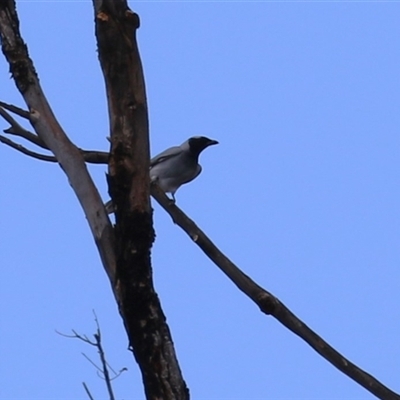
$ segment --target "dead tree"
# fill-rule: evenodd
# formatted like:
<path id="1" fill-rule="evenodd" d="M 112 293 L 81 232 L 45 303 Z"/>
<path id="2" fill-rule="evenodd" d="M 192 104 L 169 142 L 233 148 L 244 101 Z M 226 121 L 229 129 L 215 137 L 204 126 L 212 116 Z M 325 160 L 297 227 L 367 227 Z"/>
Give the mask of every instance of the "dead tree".
<path id="1" fill-rule="evenodd" d="M 301 338 L 330 363 L 380 399 L 399 400 L 400 396 L 345 358 L 300 320 L 273 295 L 258 285 L 227 258 L 195 223 L 167 198 L 157 186 L 150 186 L 148 177 L 149 161 L 149 134 L 147 106 L 144 79 L 136 39 L 136 31 L 139 27 L 139 17 L 127 7 L 127 0 L 93 0 L 99 57 L 105 81 L 108 101 L 111 145 L 109 153 L 80 149 L 70 141 L 57 120 L 42 90 L 33 64 L 19 30 L 19 22 L 14 0 L 0 0 L 0 36 L 3 53 L 9 63 L 12 76 L 27 106 L 27 111 L 12 105 L 0 102 L 0 114 L 11 126 L 3 132 L 21 137 L 39 147 L 50 150 L 53 155 L 49 156 L 28 149 L 1 135 L 1 142 L 27 155 L 44 161 L 57 162 L 65 173 L 84 211 L 113 291 L 128 338 L 129 345 L 141 370 L 147 399 L 189 399 L 189 393 L 178 364 L 170 332 L 153 284 L 150 254 L 154 236 L 150 195 L 170 214 L 173 219 L 242 292 L 257 304 L 262 312 L 272 316 Z M 86 168 L 86 162 L 108 164 L 109 193 L 115 206 L 115 227 L 111 224 L 99 194 Z M 35 133 L 28 131 L 17 122 L 11 112 L 29 121 Z"/>
<path id="2" fill-rule="evenodd" d="M 35 141 L 52 152 L 66 175 L 85 213 L 107 274 L 128 336 L 129 345 L 141 370 L 147 399 L 187 399 L 189 395 L 176 358 L 169 329 L 157 295 L 154 290 L 150 260 L 150 251 L 154 238 L 150 200 L 150 188 L 148 176 L 149 162 L 149 142 L 146 97 L 141 63 L 136 42 L 136 31 L 139 26 L 139 17 L 128 9 L 126 0 L 97 0 L 93 2 L 100 63 L 103 70 L 109 104 L 109 111 L 111 146 L 109 158 L 109 191 L 116 208 L 116 225 L 112 227 L 99 194 L 87 170 L 83 153 L 70 141 L 57 120 L 41 88 L 33 63 L 28 54 L 28 50 L 20 34 L 19 23 L 14 0 L 0 0 L 0 32 L 3 53 L 9 63 L 12 76 L 29 110 L 26 116 L 36 133 Z"/>

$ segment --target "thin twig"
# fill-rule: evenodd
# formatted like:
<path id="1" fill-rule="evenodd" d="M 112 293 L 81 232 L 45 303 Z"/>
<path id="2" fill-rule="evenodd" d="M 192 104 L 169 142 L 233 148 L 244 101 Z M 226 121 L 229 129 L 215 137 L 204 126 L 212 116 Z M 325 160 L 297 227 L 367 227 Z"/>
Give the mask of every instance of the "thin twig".
<path id="1" fill-rule="evenodd" d="M 28 120 L 30 120 L 30 112 L 11 104 L 10 104 L 0 101 L 0 107 L 2 107 L 7 110 L 12 112 L 17 115 Z"/>
<path id="2" fill-rule="evenodd" d="M 11 125 L 10 128 L 4 130 L 4 134 L 5 133 L 16 136 L 21 137 L 38 146 L 44 149 L 49 150 L 48 146 L 45 144 L 41 138 L 35 134 L 23 128 L 4 108 L 0 107 L 0 116 L 2 117 Z M 108 164 L 109 154 L 108 152 L 92 150 L 85 150 L 78 148 L 85 160 L 87 162 L 95 164 Z M 48 159 L 38 158 L 45 161 L 56 161 L 56 159 Z M 15 142 L 9 141 L 7 144 Z M 37 154 L 39 153 L 33 152 L 31 154 Z"/>
<path id="3" fill-rule="evenodd" d="M 82 352 L 81 354 L 95 367 L 98 371 L 103 372 L 101 368 L 96 365 L 86 354 Z"/>
<path id="4" fill-rule="evenodd" d="M 82 382 L 82 383 L 87 394 L 90 400 L 94 400 L 94 398 L 91 394 L 85 382 Z"/>
<path id="5" fill-rule="evenodd" d="M 25 138 L 27 140 L 44 149 L 48 150 L 48 148 L 42 140 L 35 134 L 23 128 L 4 108 L 0 107 L 0 116 L 4 118 L 10 125 L 10 128 L 3 131 L 9 134 L 14 135 Z"/>
<path id="6" fill-rule="evenodd" d="M 116 379 L 121 375 L 122 375 L 122 373 L 127 371 L 129 370 L 125 367 L 123 367 L 117 374 L 114 370 L 113 372 L 115 375 L 114 377 L 109 380 L 112 381 Z M 111 368 L 108 363 L 106 364 L 109 366 L 110 370 Z"/>
<path id="7" fill-rule="evenodd" d="M 99 354 L 102 365 L 103 373 L 107 388 L 110 398 L 110 400 L 115 400 L 115 398 L 112 387 L 109 372 L 107 366 L 107 362 L 105 358 L 105 354 L 102 346 L 101 339 L 101 333 L 99 324 L 97 316 L 94 310 L 93 309 L 93 313 L 95 317 L 95 321 L 97 326 L 97 332 L 94 336 L 96 341 L 96 345 L 98 349 Z"/>
<path id="8" fill-rule="evenodd" d="M 74 335 L 68 335 L 55 330 L 58 335 L 68 338 L 78 339 L 84 341 L 84 342 L 93 346 L 97 346 L 96 342 L 92 342 L 86 335 L 83 336 L 79 334 L 74 330 L 72 330 L 73 334 Z"/>
<path id="9" fill-rule="evenodd" d="M 93 312 L 97 329 L 94 335 L 95 341 L 91 341 L 86 335 L 82 335 L 78 333 L 72 329 L 72 335 L 65 334 L 60 332 L 56 330 L 59 335 L 69 338 L 78 339 L 97 348 L 100 358 L 102 367 L 97 366 L 85 353 L 81 353 L 96 369 L 99 377 L 105 380 L 107 389 L 109 396 L 110 400 L 115 400 L 115 398 L 112 387 L 111 382 L 119 376 L 128 369 L 123 368 L 117 373 L 111 368 L 106 360 L 105 353 L 102 346 L 101 339 L 101 332 L 99 322 L 96 314 L 93 309 Z M 109 371 L 109 367 L 111 369 L 115 376 L 111 378 Z M 100 372 L 102 376 L 98 373 Z"/>
<path id="10" fill-rule="evenodd" d="M 53 162 L 54 164 L 58 160 L 53 156 L 46 155 L 32 151 L 17 143 L 9 139 L 4 136 L 0 135 L 0 142 L 7 145 L 12 148 L 24 154 L 39 160 L 44 161 Z M 107 164 L 107 162 L 109 155 L 107 152 L 97 151 L 93 151 L 81 150 L 83 156 L 85 161 L 89 163 L 96 164 Z"/>
<path id="11" fill-rule="evenodd" d="M 53 156 L 46 155 L 38 153 L 37 153 L 26 148 L 21 145 L 16 143 L 5 137 L 1 135 L 0 136 L 0 142 L 7 145 L 24 154 L 39 160 L 44 161 L 53 162 L 57 162 L 57 159 Z"/>
<path id="12" fill-rule="evenodd" d="M 111 372 L 115 375 L 111 380 L 115 379 L 115 377 L 116 376 L 121 373 L 117 373 L 107 361 L 106 364 L 109 370 L 111 370 Z"/>

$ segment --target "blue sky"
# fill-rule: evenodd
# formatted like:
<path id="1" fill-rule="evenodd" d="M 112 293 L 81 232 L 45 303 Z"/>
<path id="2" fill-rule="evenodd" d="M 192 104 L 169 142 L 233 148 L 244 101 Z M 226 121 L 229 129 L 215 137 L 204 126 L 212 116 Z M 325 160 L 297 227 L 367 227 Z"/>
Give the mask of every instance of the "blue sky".
<path id="1" fill-rule="evenodd" d="M 278 298 L 341 353 L 399 393 L 400 349 L 400 223 L 399 208 L 400 46 L 400 2 L 131 2 L 129 3 L 142 19 L 138 37 L 145 72 L 150 118 L 152 155 L 195 135 L 205 135 L 221 142 L 201 155 L 203 171 L 198 179 L 177 191 L 177 203 L 237 265 Z M 98 316 L 109 361 L 115 369 L 126 367 L 130 370 L 114 382 L 118 399 L 144 399 L 141 378 L 129 352 L 125 334 L 85 218 L 62 171 L 56 166 L 28 158 L 0 145 L 1 216 L 0 247 L 2 270 L 0 285 L 0 352 L 2 356 L 1 399 L 86 399 L 81 382 L 86 381 L 97 400 L 106 398 L 105 387 L 81 352 L 96 360 L 96 352 L 81 343 L 58 336 L 54 329 L 68 333 L 71 328 L 88 335 L 94 333 L 93 308 Z M 152 257 L 155 283 L 170 325 L 183 373 L 194 399 L 373 399 L 371 395 L 330 365 L 275 320 L 261 314 L 255 305 L 237 290 L 157 205 L 153 205 L 157 236 Z M 107 150 L 108 121 L 103 79 L 97 59 L 91 2 L 35 1 L 18 1 L 21 29 L 49 100 L 68 135 L 79 147 Z M 24 106 L 9 76 L 7 64 L 0 57 L 0 99 Z M 89 167 L 104 199 L 108 199 L 103 165 Z"/>

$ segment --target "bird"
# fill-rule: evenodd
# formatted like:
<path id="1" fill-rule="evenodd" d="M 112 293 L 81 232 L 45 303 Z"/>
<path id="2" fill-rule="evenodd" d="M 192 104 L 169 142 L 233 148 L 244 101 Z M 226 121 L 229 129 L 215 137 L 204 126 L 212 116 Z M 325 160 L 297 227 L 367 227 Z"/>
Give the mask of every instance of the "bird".
<path id="1" fill-rule="evenodd" d="M 158 184 L 165 193 L 171 193 L 173 202 L 176 202 L 175 195 L 180 186 L 193 180 L 201 173 L 202 168 L 199 162 L 199 156 L 201 152 L 209 146 L 219 144 L 219 142 L 203 136 L 196 136 L 190 138 L 180 145 L 169 148 L 157 155 L 150 160 L 150 182 Z M 115 212 L 113 202 L 110 200 L 105 203 L 106 212 L 110 214 Z"/>
<path id="2" fill-rule="evenodd" d="M 175 195 L 180 186 L 193 180 L 201 173 L 202 168 L 199 162 L 199 154 L 208 147 L 214 145 L 219 144 L 219 142 L 203 136 L 195 136 L 190 138 L 180 145 L 169 148 L 157 155 L 150 160 L 150 179 L 152 183 L 156 182 L 165 193 L 170 193 L 172 197 L 172 201 L 176 202 Z"/>

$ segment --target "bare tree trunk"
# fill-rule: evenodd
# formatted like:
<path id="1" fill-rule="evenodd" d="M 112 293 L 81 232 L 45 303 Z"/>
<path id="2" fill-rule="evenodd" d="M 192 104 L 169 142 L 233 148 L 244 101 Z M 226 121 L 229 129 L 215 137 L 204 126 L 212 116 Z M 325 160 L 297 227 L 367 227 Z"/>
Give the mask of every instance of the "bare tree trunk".
<path id="1" fill-rule="evenodd" d="M 116 285 L 120 312 L 124 320 L 130 344 L 142 372 L 147 398 L 172 399 L 186 399 L 189 395 L 176 358 L 171 336 L 157 295 L 153 286 L 150 252 L 154 237 L 150 199 L 149 172 L 149 129 L 144 77 L 136 39 L 136 31 L 139 26 L 139 17 L 128 8 L 125 0 L 94 0 L 96 33 L 98 43 L 99 57 L 105 80 L 108 103 L 111 137 L 111 147 L 108 178 L 110 194 L 115 208 L 116 225 L 115 229 L 117 266 Z"/>

